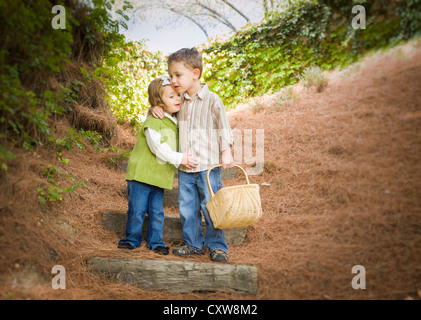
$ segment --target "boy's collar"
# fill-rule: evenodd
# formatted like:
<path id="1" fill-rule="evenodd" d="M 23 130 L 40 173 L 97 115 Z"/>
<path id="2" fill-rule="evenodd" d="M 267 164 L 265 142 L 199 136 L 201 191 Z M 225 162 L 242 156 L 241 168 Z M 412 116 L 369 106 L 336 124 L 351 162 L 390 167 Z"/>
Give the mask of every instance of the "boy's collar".
<path id="1" fill-rule="evenodd" d="M 206 97 L 209 92 L 209 88 L 207 84 L 206 83 L 202 83 L 200 84 L 202 88 L 198 91 L 196 95 L 202 100 Z M 190 100 L 193 99 L 189 96 L 187 92 L 186 93 L 185 91 L 184 96 L 186 99 Z"/>

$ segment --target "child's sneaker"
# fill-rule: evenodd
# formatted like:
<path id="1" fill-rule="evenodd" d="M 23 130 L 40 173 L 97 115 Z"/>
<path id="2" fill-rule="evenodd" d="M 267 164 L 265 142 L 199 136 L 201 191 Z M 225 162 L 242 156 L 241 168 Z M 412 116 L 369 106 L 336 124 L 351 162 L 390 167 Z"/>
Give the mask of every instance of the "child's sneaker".
<path id="1" fill-rule="evenodd" d="M 217 262 L 226 262 L 228 261 L 228 257 L 226 253 L 224 251 L 217 249 L 215 249 L 215 250 L 211 252 L 210 257 L 212 261 Z"/>
<path id="2" fill-rule="evenodd" d="M 203 255 L 205 254 L 204 250 L 197 250 L 190 246 L 186 244 L 186 245 L 181 246 L 174 249 L 172 253 L 175 255 L 184 256 L 196 254 L 199 255 Z"/>
<path id="3" fill-rule="evenodd" d="M 118 246 L 119 249 L 131 250 L 135 249 L 128 243 L 119 243 Z"/>
<path id="4" fill-rule="evenodd" d="M 164 255 L 168 255 L 169 253 L 169 248 L 167 247 L 161 246 L 157 246 L 159 247 L 156 247 L 153 251 L 159 254 Z"/>

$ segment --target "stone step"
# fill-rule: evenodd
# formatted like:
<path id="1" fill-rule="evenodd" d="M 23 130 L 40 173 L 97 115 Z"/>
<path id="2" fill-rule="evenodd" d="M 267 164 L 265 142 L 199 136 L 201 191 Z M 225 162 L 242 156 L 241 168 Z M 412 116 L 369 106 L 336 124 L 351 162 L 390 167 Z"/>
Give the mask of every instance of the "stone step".
<path id="1" fill-rule="evenodd" d="M 164 192 L 163 206 L 169 208 L 173 208 L 177 209 L 179 208 L 178 201 L 178 188 L 173 188 L 175 189 L 169 190 L 165 189 Z"/>
<path id="2" fill-rule="evenodd" d="M 164 195 L 163 204 L 164 208 L 173 208 L 178 209 L 178 188 L 175 188 L 171 190 L 164 189 Z M 127 186 L 125 186 L 121 188 L 121 194 L 128 198 L 128 195 Z"/>
<path id="3" fill-rule="evenodd" d="M 145 289 L 165 290 L 171 292 L 178 292 L 180 293 L 193 292 L 236 291 L 247 294 L 256 294 L 258 286 L 257 283 L 257 267 L 249 265 L 236 265 L 216 263 L 203 263 L 188 261 L 151 260 L 122 258 L 110 258 L 92 257 L 87 259 L 87 265 L 92 271 L 105 277 L 114 279 L 120 283 L 136 285 L 140 288 Z"/>
<path id="4" fill-rule="evenodd" d="M 103 212 L 102 221 L 103 226 L 106 230 L 116 232 L 121 238 L 125 237 L 127 218 L 127 214 L 123 212 Z M 182 228 L 179 216 L 165 216 L 163 234 L 164 241 L 178 243 L 182 243 Z M 247 227 L 242 228 L 225 229 L 225 237 L 227 244 L 242 244 L 245 238 L 247 230 Z M 143 234 L 146 236 L 147 221 L 148 217 L 146 216 L 143 225 Z M 202 228 L 204 235 L 206 231 L 206 225 L 204 221 L 202 221 Z"/>

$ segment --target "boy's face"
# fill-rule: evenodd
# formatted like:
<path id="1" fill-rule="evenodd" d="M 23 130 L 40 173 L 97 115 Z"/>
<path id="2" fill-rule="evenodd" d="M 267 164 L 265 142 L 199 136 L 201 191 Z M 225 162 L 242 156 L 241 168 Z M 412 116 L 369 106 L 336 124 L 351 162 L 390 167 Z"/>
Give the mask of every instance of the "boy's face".
<path id="1" fill-rule="evenodd" d="M 186 92 L 194 86 L 195 82 L 199 79 L 200 73 L 199 69 L 192 69 L 188 67 L 182 62 L 178 62 L 174 61 L 168 66 L 169 72 L 171 79 L 171 84 L 175 91 L 179 94 Z"/>

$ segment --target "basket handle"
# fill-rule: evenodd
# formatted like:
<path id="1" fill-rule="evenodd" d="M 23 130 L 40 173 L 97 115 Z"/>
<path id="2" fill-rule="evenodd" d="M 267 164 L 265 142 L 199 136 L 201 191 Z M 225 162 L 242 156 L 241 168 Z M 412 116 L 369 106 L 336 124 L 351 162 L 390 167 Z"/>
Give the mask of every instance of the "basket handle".
<path id="1" fill-rule="evenodd" d="M 211 187 L 209 179 L 209 175 L 212 170 L 218 167 L 222 167 L 222 165 L 215 165 L 207 171 L 206 177 L 207 183 L 209 190 L 211 198 L 214 196 L 214 193 Z M 241 166 L 235 165 L 233 166 L 236 167 L 240 169 L 244 174 L 246 178 L 247 184 L 250 184 L 248 176 L 246 172 Z"/>

